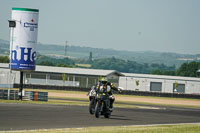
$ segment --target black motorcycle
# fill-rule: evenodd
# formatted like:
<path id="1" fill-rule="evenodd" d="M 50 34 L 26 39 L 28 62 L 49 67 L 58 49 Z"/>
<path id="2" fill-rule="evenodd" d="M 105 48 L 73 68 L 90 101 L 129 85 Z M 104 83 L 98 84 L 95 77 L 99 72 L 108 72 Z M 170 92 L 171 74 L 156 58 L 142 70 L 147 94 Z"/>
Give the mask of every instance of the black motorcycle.
<path id="1" fill-rule="evenodd" d="M 100 115 L 104 115 L 105 118 L 110 118 L 111 114 L 110 108 L 108 107 L 110 107 L 110 103 L 109 94 L 107 92 L 107 88 L 103 88 L 105 89 L 100 90 L 100 92 L 98 92 L 96 97 L 97 101 L 95 109 L 95 117 L 98 118 L 99 118 Z"/>

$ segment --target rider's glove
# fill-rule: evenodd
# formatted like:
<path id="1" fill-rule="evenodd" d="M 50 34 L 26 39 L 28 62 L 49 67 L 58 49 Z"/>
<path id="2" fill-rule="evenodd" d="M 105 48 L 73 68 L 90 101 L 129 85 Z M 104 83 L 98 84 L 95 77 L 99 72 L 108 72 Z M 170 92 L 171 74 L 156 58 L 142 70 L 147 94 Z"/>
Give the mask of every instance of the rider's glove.
<path id="1" fill-rule="evenodd" d="M 122 90 L 120 89 L 117 90 L 119 91 L 117 92 L 122 93 Z"/>
<path id="2" fill-rule="evenodd" d="M 122 93 L 122 88 L 120 86 L 118 89 L 119 94 L 120 93 Z"/>

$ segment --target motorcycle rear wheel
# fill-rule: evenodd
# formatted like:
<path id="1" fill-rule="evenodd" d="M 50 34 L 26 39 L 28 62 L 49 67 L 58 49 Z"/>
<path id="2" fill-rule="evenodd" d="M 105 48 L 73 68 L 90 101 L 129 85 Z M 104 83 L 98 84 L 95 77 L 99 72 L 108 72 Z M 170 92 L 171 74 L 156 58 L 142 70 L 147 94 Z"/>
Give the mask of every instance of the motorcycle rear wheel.
<path id="1" fill-rule="evenodd" d="M 105 113 L 104 116 L 106 118 L 110 118 L 111 114 L 110 111 L 109 113 Z"/>

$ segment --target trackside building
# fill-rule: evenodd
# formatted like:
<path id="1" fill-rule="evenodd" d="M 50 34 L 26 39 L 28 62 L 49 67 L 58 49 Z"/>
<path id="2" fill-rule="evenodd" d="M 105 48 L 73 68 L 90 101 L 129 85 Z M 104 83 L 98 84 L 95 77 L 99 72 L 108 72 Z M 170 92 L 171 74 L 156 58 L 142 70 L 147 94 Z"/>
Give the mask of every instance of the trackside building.
<path id="1" fill-rule="evenodd" d="M 73 68 L 60 67 L 42 66 L 37 66 L 35 70 L 36 71 L 28 72 L 24 71 L 24 77 L 23 81 L 25 85 L 38 85 L 59 86 L 69 86 L 85 88 L 89 88 L 94 85 L 96 84 L 100 77 L 107 77 L 109 81 L 114 83 L 118 86 L 120 76 L 123 76 L 123 74 L 117 71 L 113 70 L 107 70 L 93 69 Z M 15 84 L 19 84 L 20 79 L 19 78 L 20 71 L 12 71 L 11 76 L 11 80 L 9 76 L 10 71 L 8 67 L 8 64 L 2 63 L 0 63 L 0 87 L 6 87 L 10 86 L 10 82 L 12 87 L 14 83 Z"/>
<path id="2" fill-rule="evenodd" d="M 200 78 L 185 77 L 171 76 L 156 75 L 144 74 L 125 73 L 122 73 L 126 76 L 121 76 L 119 79 L 119 86 L 123 87 L 125 90 L 142 91 L 156 92 L 171 93 L 177 93 L 196 94 L 200 94 Z"/>
<path id="3" fill-rule="evenodd" d="M 49 66 L 37 66 L 35 71 L 29 72 L 24 72 L 24 77 L 23 81 L 25 85 L 34 85 L 53 86 L 76 87 L 85 88 L 89 88 L 94 85 L 98 81 L 100 77 L 107 77 L 109 81 L 115 83 L 116 86 L 124 87 L 124 90 L 138 91 L 149 92 L 174 93 L 193 94 L 200 94 L 200 78 L 184 77 L 173 76 L 155 75 L 145 74 L 125 73 L 121 73 L 117 71 L 113 70 L 88 69 L 78 68 L 53 67 Z M 7 63 L 0 63 L 0 88 L 6 88 L 13 87 L 14 84 L 19 84 L 20 78 L 19 80 L 20 71 L 12 71 L 10 79 L 10 71 Z"/>

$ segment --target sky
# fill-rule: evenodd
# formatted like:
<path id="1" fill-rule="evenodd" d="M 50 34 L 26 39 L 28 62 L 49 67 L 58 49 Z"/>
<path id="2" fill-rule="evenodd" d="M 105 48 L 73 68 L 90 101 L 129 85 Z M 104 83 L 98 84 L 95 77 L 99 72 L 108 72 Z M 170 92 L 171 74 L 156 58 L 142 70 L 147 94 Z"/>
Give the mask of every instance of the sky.
<path id="1" fill-rule="evenodd" d="M 11 18 L 11 13 L 12 7 L 27 8 L 32 8 L 39 9 L 39 18 L 38 41 L 43 44 L 50 44 L 65 45 L 65 42 L 68 41 L 67 45 L 81 46 L 97 48 L 109 48 L 118 50 L 139 51 L 147 51 L 170 52 L 189 54 L 200 54 L 200 0 L 0 0 L 0 39 L 10 40 L 10 31 L 7 20 Z"/>

